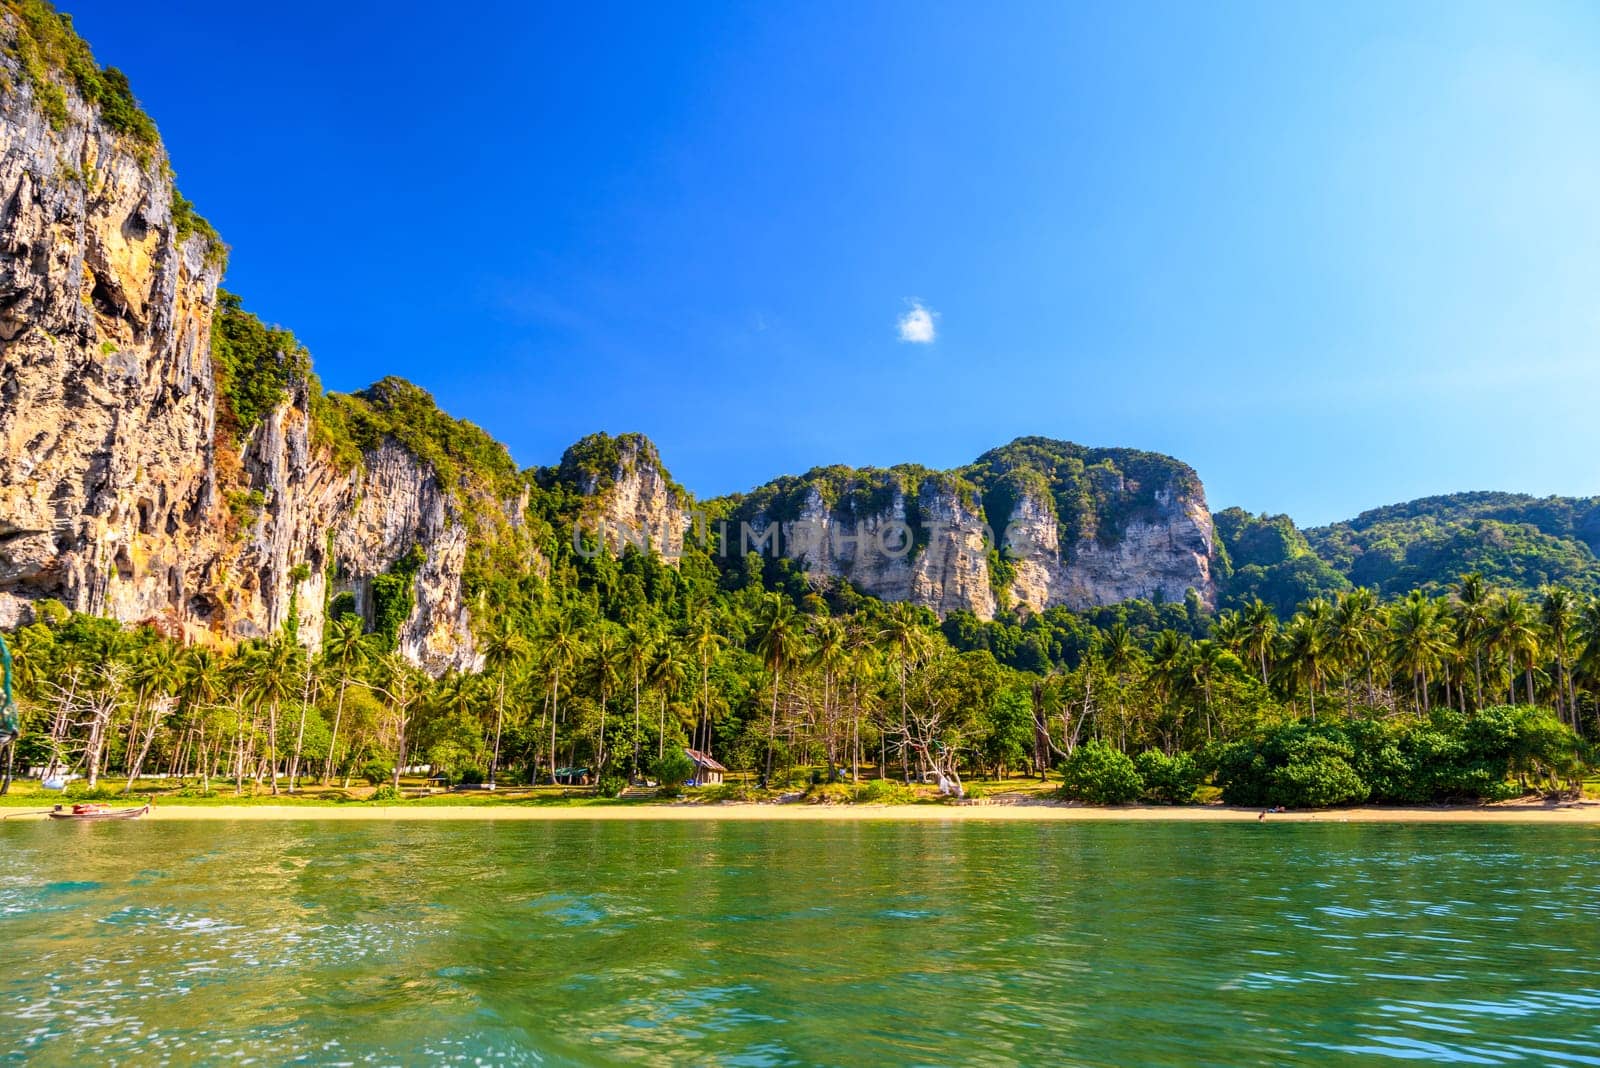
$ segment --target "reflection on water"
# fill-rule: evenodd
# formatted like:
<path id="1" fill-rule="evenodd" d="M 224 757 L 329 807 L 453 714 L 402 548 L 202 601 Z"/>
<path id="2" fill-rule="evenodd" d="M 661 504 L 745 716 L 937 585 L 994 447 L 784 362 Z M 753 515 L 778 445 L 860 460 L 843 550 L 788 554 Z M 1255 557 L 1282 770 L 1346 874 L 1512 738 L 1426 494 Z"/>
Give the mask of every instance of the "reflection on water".
<path id="1" fill-rule="evenodd" d="M 794 1065 L 883 1063 L 1274 1064 L 1391 1059 L 1439 1063 L 1600 1065 L 1600 832 L 1583 828 L 1316 825 L 703 823 L 603 822 L 410 824 L 254 823 L 0 824 L 0 1050 L 19 1064 L 282 1062 Z"/>

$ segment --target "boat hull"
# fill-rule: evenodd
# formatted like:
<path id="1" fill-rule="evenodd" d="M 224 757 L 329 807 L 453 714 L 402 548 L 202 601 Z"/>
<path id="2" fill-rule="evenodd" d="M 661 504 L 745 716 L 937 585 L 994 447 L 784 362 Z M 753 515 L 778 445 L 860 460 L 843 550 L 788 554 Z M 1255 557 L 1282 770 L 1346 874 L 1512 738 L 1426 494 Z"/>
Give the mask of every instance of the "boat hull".
<path id="1" fill-rule="evenodd" d="M 139 818 L 150 811 L 151 805 L 147 804 L 139 808 L 127 808 L 98 812 L 77 813 L 59 808 L 47 814 L 50 818 L 61 820 L 88 821 L 123 820 Z"/>

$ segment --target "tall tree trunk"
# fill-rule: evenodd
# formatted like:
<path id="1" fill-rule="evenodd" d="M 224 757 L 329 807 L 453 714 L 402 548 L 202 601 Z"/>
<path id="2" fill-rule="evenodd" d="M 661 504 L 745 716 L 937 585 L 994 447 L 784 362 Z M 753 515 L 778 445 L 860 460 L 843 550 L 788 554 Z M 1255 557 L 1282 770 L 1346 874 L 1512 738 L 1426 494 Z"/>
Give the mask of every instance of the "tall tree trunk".
<path id="1" fill-rule="evenodd" d="M 277 730 L 279 707 L 278 700 L 275 696 L 269 705 L 269 750 L 271 766 L 271 793 L 274 797 L 279 795 L 278 741 Z"/>
<path id="2" fill-rule="evenodd" d="M 496 714 L 494 740 L 488 779 L 490 786 L 495 785 L 501 742 L 503 718 L 505 679 L 505 671 L 503 667 L 499 673 L 497 684 L 496 699 Z"/>
<path id="3" fill-rule="evenodd" d="M 777 712 L 781 679 L 781 669 L 774 670 L 773 692 L 769 725 L 769 735 L 767 749 L 765 771 L 765 780 L 769 787 L 771 783 L 772 763 L 777 721 Z"/>
<path id="4" fill-rule="evenodd" d="M 560 673 L 558 667 L 553 676 L 552 701 L 550 732 L 549 772 L 553 786 L 555 784 L 556 760 L 556 722 L 559 709 L 559 687 Z"/>
<path id="5" fill-rule="evenodd" d="M 299 766 L 303 749 L 304 733 L 308 713 L 312 674 L 309 653 L 307 659 L 307 667 L 302 692 L 302 705 L 294 752 L 291 759 L 289 771 L 289 792 L 295 792 Z"/>
<path id="6" fill-rule="evenodd" d="M 322 780 L 322 785 L 327 788 L 331 783 L 331 777 L 337 752 L 336 745 L 342 717 L 342 709 L 349 679 L 348 672 L 341 669 L 339 693 L 336 704 L 336 715 L 330 734 L 328 752 L 326 756 Z"/>

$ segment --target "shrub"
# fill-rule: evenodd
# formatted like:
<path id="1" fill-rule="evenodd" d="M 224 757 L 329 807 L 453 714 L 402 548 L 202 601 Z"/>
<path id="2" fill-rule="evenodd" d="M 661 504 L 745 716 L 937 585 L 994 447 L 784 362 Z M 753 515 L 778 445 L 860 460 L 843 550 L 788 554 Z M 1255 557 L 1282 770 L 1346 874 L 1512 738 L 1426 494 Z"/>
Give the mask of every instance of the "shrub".
<path id="1" fill-rule="evenodd" d="M 394 768 L 378 760 L 370 760 L 360 768 L 360 776 L 370 785 L 377 786 L 393 778 Z"/>
<path id="2" fill-rule="evenodd" d="M 658 795 L 665 797 L 677 796 L 681 792 L 682 786 L 694 773 L 694 766 L 689 757 L 679 750 L 674 749 L 669 751 L 652 765 L 651 770 L 653 776 L 659 784 Z"/>
<path id="3" fill-rule="evenodd" d="M 608 771 L 599 776 L 596 787 L 598 795 L 608 798 L 616 798 L 621 794 L 626 785 L 626 779 L 617 773 Z"/>
<path id="4" fill-rule="evenodd" d="M 1125 754 L 1103 743 L 1091 741 L 1078 746 L 1063 764 L 1063 784 L 1060 790 L 1061 797 L 1098 804 L 1124 804 L 1137 800 L 1144 792 L 1145 784 L 1132 759 Z"/>
<path id="5" fill-rule="evenodd" d="M 760 794 L 745 783 L 724 783 L 707 787 L 698 792 L 698 797 L 703 801 L 709 803 L 731 801 L 743 802 L 756 800 Z"/>
<path id="6" fill-rule="evenodd" d="M 101 782 L 91 789 L 82 779 L 68 784 L 62 792 L 63 797 L 75 801 L 109 801 L 125 797 L 122 787 Z"/>
<path id="7" fill-rule="evenodd" d="M 850 787 L 842 783 L 817 783 L 806 791 L 805 798 L 807 802 L 815 804 L 839 804 L 848 803 L 853 800 L 853 792 Z"/>
<path id="8" fill-rule="evenodd" d="M 1287 761 L 1273 770 L 1269 776 L 1268 801 L 1275 805 L 1293 808 L 1316 808 L 1358 803 L 1370 797 L 1370 787 L 1351 766 L 1355 751 L 1347 744 L 1325 736 L 1309 735 L 1292 747 Z"/>
<path id="9" fill-rule="evenodd" d="M 1572 776 L 1578 765 L 1578 741 L 1573 732 L 1544 710 L 1499 705 L 1468 716 L 1449 709 L 1436 709 L 1426 718 L 1284 725 L 1224 747 L 1217 755 L 1216 782 L 1226 803 L 1255 806 L 1319 807 L 1365 801 L 1410 804 L 1470 799 L 1493 800 L 1517 795 L 1519 789 L 1510 776 Z"/>
<path id="10" fill-rule="evenodd" d="M 391 784 L 385 784 L 377 787 L 368 800 L 377 803 L 388 803 L 404 800 L 402 793 Z"/>
<path id="11" fill-rule="evenodd" d="M 914 789 L 902 783 L 886 779 L 873 779 L 857 788 L 855 792 L 855 799 L 858 803 L 905 804 L 916 800 L 916 793 Z"/>
<path id="12" fill-rule="evenodd" d="M 310 356 L 289 331 L 267 326 L 257 317 L 243 309 L 241 297 L 219 289 L 217 309 L 212 322 L 211 352 L 216 379 L 219 429 L 230 440 L 240 441 L 252 428 L 287 399 L 292 386 L 310 375 Z M 181 231 L 186 216 L 180 213 L 178 219 Z"/>
<path id="13" fill-rule="evenodd" d="M 1203 770 L 1191 754 L 1183 753 L 1170 756 L 1158 750 L 1148 750 L 1139 754 L 1134 763 L 1137 771 L 1144 782 L 1146 794 L 1150 800 L 1170 804 L 1190 804 L 1204 777 Z"/>

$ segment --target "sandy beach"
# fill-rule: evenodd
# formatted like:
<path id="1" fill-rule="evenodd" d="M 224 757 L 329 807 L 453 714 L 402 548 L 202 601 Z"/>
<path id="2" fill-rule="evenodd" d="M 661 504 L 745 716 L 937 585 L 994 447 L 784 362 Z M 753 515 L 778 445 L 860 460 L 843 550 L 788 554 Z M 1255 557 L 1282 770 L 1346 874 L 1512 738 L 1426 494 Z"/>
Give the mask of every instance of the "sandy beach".
<path id="1" fill-rule="evenodd" d="M 1259 809 L 1214 805 L 1175 807 L 1153 806 L 1099 807 L 1044 803 L 979 802 L 948 805 L 830 805 L 745 803 L 563 807 L 507 804 L 462 806 L 372 805 L 157 805 L 147 818 L 158 820 L 225 821 L 438 821 L 531 820 L 782 821 L 1047 822 L 1105 821 L 1228 822 L 1499 823 L 1600 825 L 1600 803 L 1552 804 L 1538 802 L 1466 807 L 1363 807 L 1333 810 L 1269 813 L 1264 817 Z M 18 812 L 8 818 L 44 818 L 43 814 Z"/>

